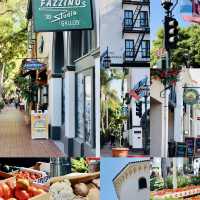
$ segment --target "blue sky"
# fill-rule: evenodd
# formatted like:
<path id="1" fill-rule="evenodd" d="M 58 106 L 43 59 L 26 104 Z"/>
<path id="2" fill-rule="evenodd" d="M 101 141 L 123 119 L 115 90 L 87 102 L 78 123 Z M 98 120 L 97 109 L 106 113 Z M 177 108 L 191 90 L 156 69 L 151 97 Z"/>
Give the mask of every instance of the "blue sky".
<path id="1" fill-rule="evenodd" d="M 151 40 L 155 39 L 156 38 L 156 34 L 158 29 L 163 26 L 164 12 L 164 10 L 162 6 L 161 5 L 161 0 L 151 0 L 151 14 L 150 18 L 151 22 L 150 26 L 151 30 Z M 173 12 L 175 18 L 178 20 L 179 24 L 180 27 L 189 25 L 188 24 L 188 23 L 184 21 L 181 17 L 180 10 L 181 2 L 182 4 L 183 0 L 179 0 L 178 3 L 178 4 Z M 173 0 L 174 2 L 176 1 L 174 0 Z"/>
<path id="2" fill-rule="evenodd" d="M 113 184 L 112 180 L 120 171 L 124 166 L 130 162 L 140 161 L 145 159 L 133 158 L 102 158 L 101 161 L 101 200 L 117 200 L 117 198 Z"/>

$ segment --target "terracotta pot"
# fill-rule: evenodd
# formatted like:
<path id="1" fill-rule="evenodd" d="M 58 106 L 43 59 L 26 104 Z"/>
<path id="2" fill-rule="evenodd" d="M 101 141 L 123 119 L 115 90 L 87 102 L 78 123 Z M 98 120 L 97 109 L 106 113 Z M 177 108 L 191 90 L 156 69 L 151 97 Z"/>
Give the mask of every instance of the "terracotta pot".
<path id="1" fill-rule="evenodd" d="M 128 153 L 129 149 L 127 148 L 117 147 L 119 148 L 112 148 L 112 156 L 115 157 L 128 157 Z"/>

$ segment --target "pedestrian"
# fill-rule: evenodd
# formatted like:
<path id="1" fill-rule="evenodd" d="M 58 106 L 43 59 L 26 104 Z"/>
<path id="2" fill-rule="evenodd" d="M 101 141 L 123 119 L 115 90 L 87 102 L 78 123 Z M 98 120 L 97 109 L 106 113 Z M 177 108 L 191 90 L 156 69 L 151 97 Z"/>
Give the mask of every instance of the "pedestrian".
<path id="1" fill-rule="evenodd" d="M 15 100 L 15 108 L 17 109 L 19 105 L 19 102 L 17 97 Z"/>

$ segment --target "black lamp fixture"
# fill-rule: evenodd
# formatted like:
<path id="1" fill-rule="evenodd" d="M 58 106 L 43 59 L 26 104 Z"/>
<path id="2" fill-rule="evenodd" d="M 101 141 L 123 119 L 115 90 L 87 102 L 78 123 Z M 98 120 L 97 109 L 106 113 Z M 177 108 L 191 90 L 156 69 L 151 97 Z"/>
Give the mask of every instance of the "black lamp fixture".
<path id="1" fill-rule="evenodd" d="M 161 0 L 161 4 L 165 10 L 166 9 L 168 12 L 173 4 L 172 0 Z"/>

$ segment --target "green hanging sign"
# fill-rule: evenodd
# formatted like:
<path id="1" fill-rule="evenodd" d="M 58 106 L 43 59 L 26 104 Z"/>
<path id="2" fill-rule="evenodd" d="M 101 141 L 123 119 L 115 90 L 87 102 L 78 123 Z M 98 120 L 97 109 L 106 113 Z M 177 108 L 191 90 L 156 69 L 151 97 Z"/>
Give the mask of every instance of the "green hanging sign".
<path id="1" fill-rule="evenodd" d="M 192 89 L 186 89 L 184 92 L 183 96 L 183 100 L 185 104 L 194 105 L 192 104 L 197 104 L 199 99 L 199 95 L 197 91 L 198 90 Z"/>
<path id="2" fill-rule="evenodd" d="M 32 0 L 33 19 L 34 21 L 34 31 L 37 32 L 59 31 L 80 30 L 88 30 L 93 28 L 92 4 L 91 0 Z"/>

